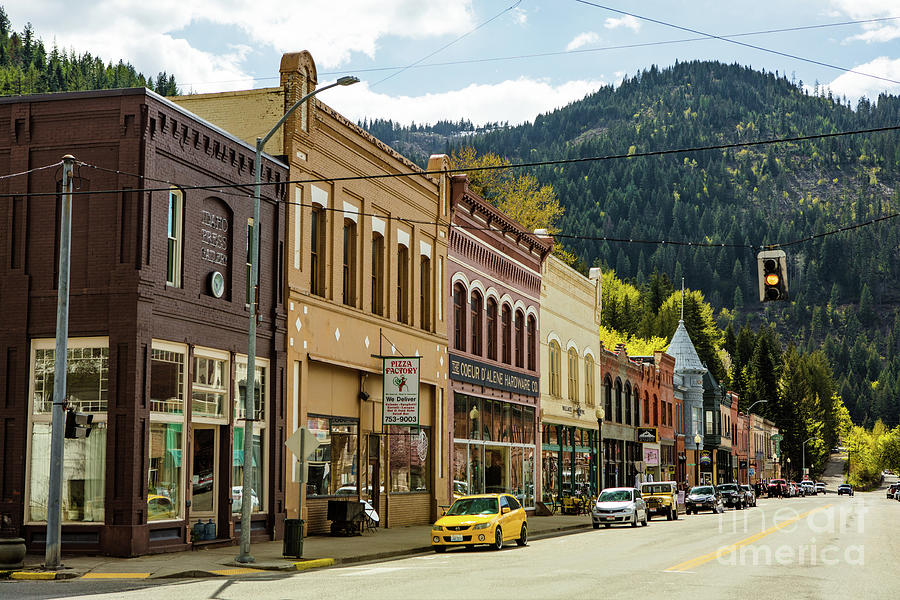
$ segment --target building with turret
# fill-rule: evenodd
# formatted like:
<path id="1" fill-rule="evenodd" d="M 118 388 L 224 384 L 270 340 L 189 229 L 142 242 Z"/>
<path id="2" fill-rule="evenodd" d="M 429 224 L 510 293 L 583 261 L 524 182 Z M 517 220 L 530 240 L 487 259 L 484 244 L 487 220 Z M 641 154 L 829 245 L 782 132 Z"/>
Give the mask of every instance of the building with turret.
<path id="1" fill-rule="evenodd" d="M 712 456 L 708 452 L 704 453 L 703 388 L 703 377 L 708 371 L 699 358 L 682 319 L 680 320 L 666 353 L 675 358 L 674 383 L 676 394 L 682 396 L 685 465 L 685 478 L 689 485 L 697 485 L 701 480 L 701 471 L 712 467 Z"/>

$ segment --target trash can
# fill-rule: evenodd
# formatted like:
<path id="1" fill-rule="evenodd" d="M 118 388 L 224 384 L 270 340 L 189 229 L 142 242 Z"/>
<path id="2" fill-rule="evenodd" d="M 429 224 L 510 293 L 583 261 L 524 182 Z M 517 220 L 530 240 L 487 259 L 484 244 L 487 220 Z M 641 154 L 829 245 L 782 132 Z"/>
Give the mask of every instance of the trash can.
<path id="1" fill-rule="evenodd" d="M 287 557 L 302 558 L 304 527 L 305 521 L 301 519 L 286 519 L 285 522 L 283 548 L 283 556 Z"/>

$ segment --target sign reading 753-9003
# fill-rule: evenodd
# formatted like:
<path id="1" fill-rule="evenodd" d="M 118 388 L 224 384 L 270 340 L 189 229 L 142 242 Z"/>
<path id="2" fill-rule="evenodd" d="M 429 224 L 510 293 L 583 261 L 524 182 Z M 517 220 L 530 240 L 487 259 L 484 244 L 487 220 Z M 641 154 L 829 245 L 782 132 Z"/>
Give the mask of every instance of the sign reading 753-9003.
<path id="1" fill-rule="evenodd" d="M 420 357 L 392 357 L 383 359 L 383 425 L 419 425 L 419 389 Z"/>

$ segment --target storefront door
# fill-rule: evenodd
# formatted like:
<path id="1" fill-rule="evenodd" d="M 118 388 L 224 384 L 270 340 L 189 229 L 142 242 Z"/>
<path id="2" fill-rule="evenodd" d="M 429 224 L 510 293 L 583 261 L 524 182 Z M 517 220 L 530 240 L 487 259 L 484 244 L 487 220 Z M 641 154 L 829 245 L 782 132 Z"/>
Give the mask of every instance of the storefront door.
<path id="1" fill-rule="evenodd" d="M 191 514 L 192 518 L 216 519 L 218 490 L 218 483 L 217 479 L 219 459 L 218 452 L 218 427 L 213 425 L 195 425 L 193 427 L 191 481 L 192 485 Z"/>

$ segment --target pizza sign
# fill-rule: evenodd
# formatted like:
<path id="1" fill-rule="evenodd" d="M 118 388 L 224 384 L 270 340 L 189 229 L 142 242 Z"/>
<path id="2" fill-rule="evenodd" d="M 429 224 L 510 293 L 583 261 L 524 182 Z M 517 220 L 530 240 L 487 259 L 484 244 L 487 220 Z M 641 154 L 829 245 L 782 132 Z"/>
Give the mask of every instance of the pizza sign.
<path id="1" fill-rule="evenodd" d="M 383 425 L 419 425 L 419 389 L 420 357 L 392 357 L 383 359 Z"/>

